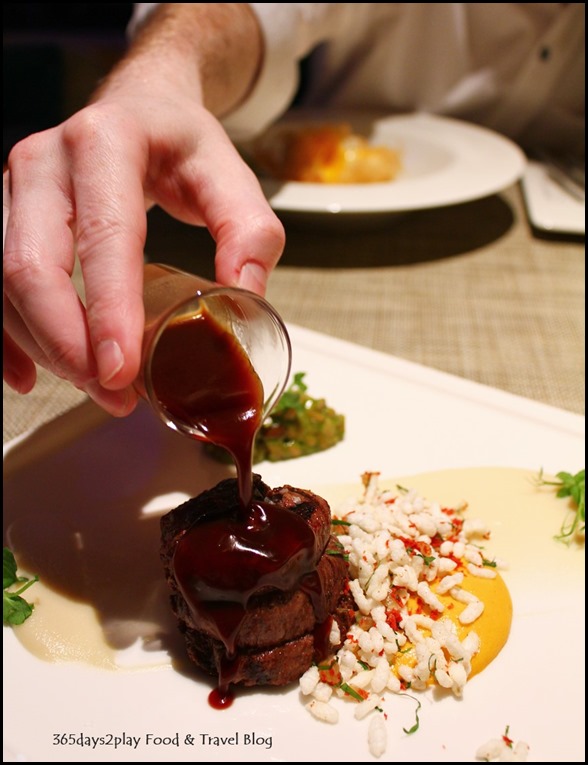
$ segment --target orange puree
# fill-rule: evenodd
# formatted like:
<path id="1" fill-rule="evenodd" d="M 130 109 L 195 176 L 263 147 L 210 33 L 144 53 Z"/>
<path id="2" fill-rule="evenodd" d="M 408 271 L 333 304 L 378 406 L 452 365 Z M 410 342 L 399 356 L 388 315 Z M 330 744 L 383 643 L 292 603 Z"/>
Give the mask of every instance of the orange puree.
<path id="1" fill-rule="evenodd" d="M 511 626 L 513 609 L 510 595 L 507 587 L 502 577 L 497 573 L 496 579 L 488 579 L 469 575 L 465 577 L 461 587 L 475 595 L 485 604 L 484 612 L 476 621 L 469 625 L 461 625 L 458 621 L 458 615 L 465 608 L 465 604 L 459 603 L 446 595 L 440 596 L 440 600 L 446 604 L 451 601 L 453 608 L 446 608 L 444 614 L 453 620 L 458 628 L 458 633 L 461 641 L 472 630 L 477 633 L 481 641 L 480 652 L 472 658 L 472 671 L 470 677 L 481 671 L 496 657 L 507 641 Z"/>
<path id="2" fill-rule="evenodd" d="M 461 642 L 472 631 L 478 635 L 481 643 L 479 652 L 472 658 L 472 668 L 469 678 L 480 672 L 491 663 L 505 645 L 509 635 L 513 613 L 511 597 L 503 579 L 498 573 L 494 579 L 478 577 L 466 573 L 460 588 L 474 595 L 485 604 L 484 612 L 473 623 L 464 625 L 459 620 L 459 616 L 466 607 L 465 604 L 454 599 L 448 594 L 436 596 L 446 606 L 439 618 L 448 618 L 456 625 L 458 636 Z M 413 666 L 416 662 L 414 651 L 406 650 L 410 644 L 406 643 L 402 652 L 396 656 L 396 665 L 403 664 Z M 411 597 L 408 604 L 409 613 L 415 613 L 415 602 Z M 431 589 L 435 591 L 434 584 Z"/>

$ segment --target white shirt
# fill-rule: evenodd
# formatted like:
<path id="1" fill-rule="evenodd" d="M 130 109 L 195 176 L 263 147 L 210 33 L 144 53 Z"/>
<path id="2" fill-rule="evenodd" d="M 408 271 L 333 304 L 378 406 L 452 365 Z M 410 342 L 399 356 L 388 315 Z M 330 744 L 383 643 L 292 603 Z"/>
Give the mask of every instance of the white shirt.
<path id="1" fill-rule="evenodd" d="M 359 108 L 395 113 L 426 112 L 456 117 L 481 124 L 510 136 L 526 148 L 541 145 L 584 153 L 585 7 L 584 3 L 362 3 L 252 3 L 265 39 L 265 54 L 261 73 L 247 100 L 223 122 L 233 139 L 251 138 L 281 116 L 290 107 L 299 85 L 300 61 L 308 55 L 308 86 L 304 91 L 301 104 L 308 107 Z M 157 4 L 137 4 L 130 30 Z"/>

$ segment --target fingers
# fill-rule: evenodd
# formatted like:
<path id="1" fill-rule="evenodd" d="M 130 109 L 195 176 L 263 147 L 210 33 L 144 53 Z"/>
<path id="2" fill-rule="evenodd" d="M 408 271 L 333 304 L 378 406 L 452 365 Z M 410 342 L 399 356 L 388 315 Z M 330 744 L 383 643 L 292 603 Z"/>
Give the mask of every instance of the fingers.
<path id="1" fill-rule="evenodd" d="M 37 375 L 34 361 L 60 376 L 59 370 L 51 369 L 38 345 L 9 301 L 5 300 L 4 309 L 5 323 L 12 326 L 15 335 L 18 339 L 18 345 L 4 329 L 3 363 L 4 379 L 13 389 L 22 394 L 30 392 L 34 386 Z M 114 416 L 127 416 L 136 406 L 138 399 L 137 393 L 130 387 L 116 391 L 104 389 L 96 380 L 91 380 L 85 384 L 77 386 L 84 390 L 97 404 Z M 26 347 L 30 350 L 30 356 L 22 349 Z"/>
<path id="2" fill-rule="evenodd" d="M 3 331 L 3 366 L 4 378 L 8 385 L 18 392 L 24 394 L 30 392 L 34 386 L 36 379 L 36 366 L 32 361 L 11 338 L 6 331 Z"/>
<path id="3" fill-rule="evenodd" d="M 34 385 L 33 361 L 88 392 L 98 403 L 113 414 L 124 414 L 133 409 L 138 397 L 129 387 L 138 372 L 143 322 L 142 295 L 143 246 L 146 228 L 142 185 L 143 169 L 136 145 L 129 139 L 125 144 L 112 135 L 122 127 L 111 120 L 106 128 L 88 114 L 82 119 L 71 119 L 60 134 L 57 129 L 27 139 L 9 157 L 11 187 L 5 195 L 4 225 L 4 327 L 10 340 L 4 360 L 4 377 L 13 388 L 24 391 Z M 84 276 L 86 307 L 80 300 L 71 279 L 74 262 L 74 236 Z"/>
<path id="4" fill-rule="evenodd" d="M 247 167 L 233 146 L 229 144 L 220 154 L 220 160 L 228 168 L 226 174 L 212 174 L 214 179 L 206 188 L 201 200 L 203 214 L 217 245 L 215 264 L 217 280 L 222 283 L 248 289 L 263 296 L 271 273 L 282 255 L 285 243 L 285 233 L 281 223 L 270 207 L 253 172 Z M 210 172 L 206 166 L 209 160 L 206 154 L 203 160 L 204 172 Z M 231 184 L 225 181 L 231 177 Z"/>
<path id="5" fill-rule="evenodd" d="M 9 208 L 4 237 L 4 327 L 12 338 L 31 359 L 59 375 L 70 379 L 80 387 L 94 376 L 93 360 L 90 352 L 83 308 L 70 278 L 74 262 L 73 242 L 69 223 L 72 217 L 72 207 L 62 189 L 67 187 L 66 179 L 55 172 L 55 146 L 51 136 L 42 139 L 35 135 L 25 144 L 19 146 L 9 159 L 11 187 Z"/>
<path id="6" fill-rule="evenodd" d="M 283 226 L 270 207 L 255 175 L 246 164 L 218 122 L 205 112 L 199 118 L 199 141 L 179 167 L 174 183 L 180 190 L 173 201 L 160 195 L 157 202 L 177 217 L 195 223 L 205 223 L 216 242 L 216 278 L 220 283 L 249 289 L 259 294 L 264 295 L 269 276 L 282 254 L 285 242 Z M 173 203 L 181 199 L 181 208 Z"/>
<path id="7" fill-rule="evenodd" d="M 143 117 L 114 103 L 97 103 L 79 112 L 61 126 L 25 139 L 9 156 L 10 188 L 5 175 L 4 237 L 4 327 L 8 341 L 5 345 L 4 374 L 8 384 L 25 393 L 34 385 L 36 363 L 86 391 L 101 406 L 117 416 L 132 411 L 138 398 L 131 386 L 139 370 L 144 317 L 142 295 L 143 251 L 146 234 L 146 201 L 156 203 L 181 220 L 208 227 L 217 244 L 216 271 L 218 281 L 264 294 L 268 277 L 282 253 L 285 239 L 282 225 L 269 206 L 253 172 L 248 168 L 218 122 L 209 113 L 192 104 L 183 111 L 175 101 L 175 121 L 171 125 L 163 110 L 143 112 Z M 71 280 L 77 254 L 82 269 L 85 296 L 82 302 Z"/>
<path id="8" fill-rule="evenodd" d="M 131 385 L 138 373 L 144 317 L 142 296 L 143 252 L 146 233 L 146 216 L 142 181 L 145 173 L 144 163 L 148 151 L 141 149 L 140 140 L 133 135 L 132 126 L 119 116 L 109 113 L 109 122 L 106 128 L 95 109 L 82 125 L 75 123 L 75 131 L 68 139 L 78 148 L 71 160 L 74 196 L 77 208 L 75 236 L 85 284 L 87 321 L 99 382 L 104 388 L 115 390 Z"/>

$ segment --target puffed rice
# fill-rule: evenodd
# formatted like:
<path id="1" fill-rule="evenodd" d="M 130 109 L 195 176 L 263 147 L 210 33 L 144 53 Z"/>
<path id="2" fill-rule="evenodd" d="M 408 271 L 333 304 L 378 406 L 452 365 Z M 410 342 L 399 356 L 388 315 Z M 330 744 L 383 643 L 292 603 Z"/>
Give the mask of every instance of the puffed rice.
<path id="1" fill-rule="evenodd" d="M 387 735 L 385 716 L 382 708 L 386 698 L 380 694 L 424 690 L 434 683 L 461 698 L 471 669 L 471 660 L 480 649 L 480 639 L 474 628 L 460 641 L 455 623 L 445 615 L 446 608 L 438 595 L 448 596 L 465 605 L 458 618 L 461 624 L 474 624 L 484 610 L 484 603 L 464 587 L 464 569 L 472 576 L 495 578 L 497 569 L 507 565 L 495 557 L 490 564 L 480 553 L 479 540 L 490 536 L 486 524 L 476 519 L 464 520 L 461 516 L 468 504 L 449 510 L 420 496 L 415 490 L 381 490 L 378 485 L 379 473 L 371 472 L 363 475 L 364 493 L 360 498 L 349 499 L 333 516 L 349 526 L 336 525 L 338 539 L 348 556 L 350 571 L 349 587 L 357 608 L 356 624 L 351 626 L 339 651 L 321 667 L 312 666 L 300 679 L 300 691 L 309 700 L 305 707 L 319 720 L 335 723 L 339 716 L 334 704 L 338 698 L 357 700 L 356 719 L 370 718 L 368 741 L 370 753 L 377 758 L 385 752 Z M 485 759 L 508 757 L 520 762 L 527 757 L 528 746 L 521 741 L 514 749 L 498 738 L 479 748 L 477 757 Z M 407 643 L 412 662 L 403 656 Z M 324 688 L 335 688 L 332 696 Z M 460 560 L 463 570 L 456 571 Z M 338 642 L 332 633 L 333 645 Z"/>
<path id="2" fill-rule="evenodd" d="M 377 714 L 371 718 L 368 731 L 368 742 L 370 753 L 375 757 L 381 757 L 386 750 L 387 740 L 387 732 L 385 720 L 382 714 Z"/>
<path id="3" fill-rule="evenodd" d="M 489 740 L 477 749 L 476 754 L 477 759 L 489 762 L 526 762 L 530 748 L 527 742 L 523 741 L 513 742 L 506 734 L 500 738 L 494 738 Z"/>
<path id="4" fill-rule="evenodd" d="M 306 706 L 306 707 L 315 718 L 321 721 L 333 724 L 338 722 L 339 716 L 337 709 L 328 703 L 323 702 L 313 698 Z"/>

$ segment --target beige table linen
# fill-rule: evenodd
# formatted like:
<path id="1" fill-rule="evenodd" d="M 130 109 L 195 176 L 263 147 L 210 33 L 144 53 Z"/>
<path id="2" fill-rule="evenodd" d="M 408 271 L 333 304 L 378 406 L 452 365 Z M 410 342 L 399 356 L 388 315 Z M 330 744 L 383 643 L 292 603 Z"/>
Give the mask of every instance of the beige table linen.
<path id="1" fill-rule="evenodd" d="M 284 216 L 288 242 L 283 258 L 271 277 L 267 296 L 284 320 L 572 412 L 584 414 L 585 408 L 585 252 L 583 239 L 544 238 L 531 231 L 524 210 L 519 184 L 501 194 L 456 206 L 412 213 L 404 216 L 346 220 L 333 216 Z M 38 382 L 31 394 L 20 396 L 4 385 L 4 442 L 52 419 L 83 401 L 86 395 L 40 369 Z M 146 253 L 149 260 L 168 262 L 212 278 L 214 245 L 206 231 L 182 225 L 157 210 L 150 212 Z"/>

